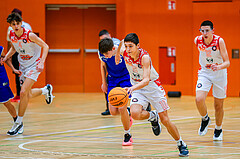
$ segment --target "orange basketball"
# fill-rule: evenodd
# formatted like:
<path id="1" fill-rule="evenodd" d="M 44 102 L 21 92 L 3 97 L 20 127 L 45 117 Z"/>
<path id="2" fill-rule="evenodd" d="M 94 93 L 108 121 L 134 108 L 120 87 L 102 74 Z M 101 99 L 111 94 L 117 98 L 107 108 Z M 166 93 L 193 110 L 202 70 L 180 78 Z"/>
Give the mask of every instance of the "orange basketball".
<path id="1" fill-rule="evenodd" d="M 128 94 L 126 90 L 120 87 L 116 87 L 114 88 L 109 92 L 108 97 L 109 103 L 113 106 L 119 108 L 117 107 L 121 107 L 125 105 L 128 101 Z"/>

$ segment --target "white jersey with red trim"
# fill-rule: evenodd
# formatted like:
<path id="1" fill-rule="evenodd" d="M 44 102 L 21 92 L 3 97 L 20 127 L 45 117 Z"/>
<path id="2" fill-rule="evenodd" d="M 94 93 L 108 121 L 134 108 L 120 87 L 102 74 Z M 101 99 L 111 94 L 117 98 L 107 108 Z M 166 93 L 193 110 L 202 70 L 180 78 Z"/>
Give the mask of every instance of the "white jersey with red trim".
<path id="1" fill-rule="evenodd" d="M 143 71 L 142 58 L 145 54 L 146 55 L 150 56 L 149 55 L 146 51 L 140 48 L 139 51 L 140 51 L 139 58 L 135 61 L 130 57 L 126 51 L 126 50 L 124 51 L 123 56 L 126 63 L 126 66 L 129 72 L 131 79 L 131 81 L 132 85 L 137 84 L 137 83 L 142 81 L 143 79 Z M 150 76 L 150 80 L 153 81 L 157 80 L 159 77 L 158 73 L 156 71 L 152 65 L 152 62 L 150 68 L 151 69 Z M 159 84 L 160 86 L 160 82 L 158 80 Z"/>
<path id="2" fill-rule="evenodd" d="M 19 53 L 18 58 L 19 62 L 22 67 L 27 67 L 33 64 L 37 61 L 39 60 L 41 53 L 41 47 L 35 43 L 30 40 L 29 37 L 30 30 L 26 29 L 23 26 L 23 33 L 20 37 L 16 36 L 15 32 L 12 30 L 11 29 L 9 37 L 16 51 Z"/>
<path id="3" fill-rule="evenodd" d="M 223 60 L 220 52 L 219 41 L 219 39 L 222 37 L 213 34 L 213 38 L 212 42 L 208 45 L 205 44 L 202 35 L 196 37 L 196 44 L 200 53 L 199 58 L 199 62 L 201 66 L 201 69 L 208 71 L 212 71 L 211 69 L 211 65 L 214 64 L 219 64 L 223 63 Z"/>

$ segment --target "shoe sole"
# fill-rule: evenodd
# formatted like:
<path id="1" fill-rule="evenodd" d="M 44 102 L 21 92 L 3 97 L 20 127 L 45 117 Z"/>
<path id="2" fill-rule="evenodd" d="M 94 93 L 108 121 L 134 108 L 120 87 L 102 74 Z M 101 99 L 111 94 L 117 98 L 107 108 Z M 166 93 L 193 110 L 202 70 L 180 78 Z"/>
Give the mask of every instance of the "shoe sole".
<path id="1" fill-rule="evenodd" d="M 50 86 L 50 89 L 48 93 L 48 97 L 49 95 L 51 99 L 50 98 L 50 102 L 46 100 L 47 105 L 48 104 L 51 104 L 53 100 L 54 97 L 52 93 L 53 89 L 52 85 L 51 84 L 47 84 Z"/>
<path id="2" fill-rule="evenodd" d="M 131 137 L 129 142 L 124 142 L 123 140 L 122 146 L 132 146 L 133 140 Z"/>
<path id="3" fill-rule="evenodd" d="M 211 118 L 210 120 L 204 131 L 201 133 L 200 129 L 202 128 L 200 127 L 198 132 L 199 136 L 203 136 L 206 135 L 207 131 L 208 131 L 208 127 L 211 123 Z"/>
<path id="4" fill-rule="evenodd" d="M 213 136 L 213 141 L 222 141 L 223 140 L 223 136 L 221 132 L 221 135 L 218 137 L 217 138 Z"/>

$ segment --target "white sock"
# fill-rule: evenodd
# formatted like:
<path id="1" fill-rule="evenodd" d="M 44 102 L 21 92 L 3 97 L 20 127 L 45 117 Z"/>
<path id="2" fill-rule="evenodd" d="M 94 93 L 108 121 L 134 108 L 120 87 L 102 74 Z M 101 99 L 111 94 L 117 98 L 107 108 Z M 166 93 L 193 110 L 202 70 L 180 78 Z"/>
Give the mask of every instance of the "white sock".
<path id="1" fill-rule="evenodd" d="M 182 139 L 181 136 L 179 140 L 176 140 L 177 144 L 177 146 L 182 146 L 180 145 L 186 146 L 186 145 Z"/>
<path id="2" fill-rule="evenodd" d="M 130 129 L 128 130 L 124 130 L 124 133 L 127 134 L 127 133 L 130 134 Z"/>
<path id="3" fill-rule="evenodd" d="M 151 120 L 155 114 L 152 113 L 152 111 L 149 112 L 150 115 L 148 119 L 149 120 Z"/>
<path id="4" fill-rule="evenodd" d="M 43 96 L 44 95 L 48 93 L 48 89 L 45 87 L 39 89 L 43 90 L 42 91 Z"/>
<path id="5" fill-rule="evenodd" d="M 202 116 L 202 120 L 204 121 L 208 120 L 209 116 L 208 118 L 208 113 L 204 116 Z"/>
<path id="6" fill-rule="evenodd" d="M 220 126 L 215 125 L 215 129 L 220 130 L 222 129 L 222 125 Z"/>
<path id="7" fill-rule="evenodd" d="M 14 122 L 17 123 L 21 124 L 23 119 L 23 117 L 18 116 L 16 121 Z"/>

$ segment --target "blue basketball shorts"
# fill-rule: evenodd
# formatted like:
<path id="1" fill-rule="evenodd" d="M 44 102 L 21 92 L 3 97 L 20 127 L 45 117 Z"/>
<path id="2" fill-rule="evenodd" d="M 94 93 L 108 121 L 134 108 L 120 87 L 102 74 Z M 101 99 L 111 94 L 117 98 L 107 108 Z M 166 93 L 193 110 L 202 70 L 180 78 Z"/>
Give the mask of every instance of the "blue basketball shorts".
<path id="1" fill-rule="evenodd" d="M 4 103 L 8 101 L 14 97 L 14 96 L 9 86 L 10 85 L 6 85 L 8 86 L 0 87 L 0 103 Z"/>
<path id="2" fill-rule="evenodd" d="M 109 93 L 113 88 L 118 87 L 122 87 L 122 88 L 126 87 L 130 87 L 132 86 L 130 82 L 130 78 L 129 74 L 126 75 L 121 77 L 115 78 L 117 77 L 112 77 L 108 76 L 108 88 L 107 97 Z"/>

